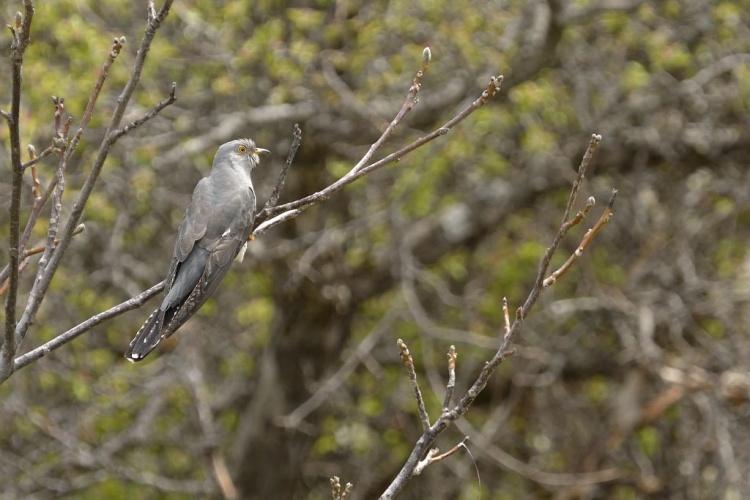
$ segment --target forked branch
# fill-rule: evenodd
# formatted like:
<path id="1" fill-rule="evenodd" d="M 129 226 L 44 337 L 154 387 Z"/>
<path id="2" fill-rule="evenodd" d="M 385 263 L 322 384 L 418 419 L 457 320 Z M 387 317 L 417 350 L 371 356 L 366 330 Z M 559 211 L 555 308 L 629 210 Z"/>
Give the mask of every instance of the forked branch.
<path id="1" fill-rule="evenodd" d="M 579 168 L 577 176 L 573 184 L 560 226 L 551 243 L 542 257 L 535 282 L 531 289 L 523 306 L 518 308 L 514 320 L 511 325 L 507 300 L 503 300 L 503 310 L 504 326 L 500 346 L 491 360 L 486 362 L 476 380 L 452 410 L 446 402 L 439 418 L 419 438 L 406 462 L 395 478 L 382 495 L 380 499 L 390 499 L 395 497 L 413 476 L 419 474 L 428 465 L 450 454 L 438 455 L 439 451 L 431 451 L 431 446 L 440 434 L 453 422 L 467 413 L 476 398 L 486 386 L 492 374 L 505 359 L 515 354 L 514 342 L 524 321 L 544 290 L 550 286 L 571 267 L 612 215 L 612 208 L 617 191 L 615 189 L 607 206 L 596 224 L 586 232 L 583 239 L 572 256 L 562 266 L 546 279 L 551 260 L 562 240 L 571 228 L 580 223 L 590 211 L 594 204 L 593 199 L 589 199 L 584 209 L 572 218 L 570 216 L 587 169 L 601 140 L 601 136 L 594 134 L 591 138 L 590 142 Z M 450 370 L 456 368 L 449 365 L 449 388 L 454 375 Z M 421 392 L 416 404 L 420 406 Z M 415 393 L 420 389 L 416 388 Z"/>

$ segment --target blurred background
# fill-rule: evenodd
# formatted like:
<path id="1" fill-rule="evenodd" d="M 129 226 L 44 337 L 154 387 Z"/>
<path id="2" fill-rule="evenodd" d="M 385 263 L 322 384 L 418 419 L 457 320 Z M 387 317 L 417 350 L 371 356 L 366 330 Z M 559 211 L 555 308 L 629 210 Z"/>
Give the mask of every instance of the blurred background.
<path id="1" fill-rule="evenodd" d="M 351 499 L 376 498 L 394 478 L 422 431 L 415 403 L 395 342 L 402 337 L 411 348 L 431 418 L 437 418 L 445 391 L 448 347 L 458 350 L 457 395 L 462 395 L 497 348 L 502 334 L 502 297 L 516 310 L 529 292 L 542 254 L 557 230 L 575 172 L 592 132 L 604 136 L 576 208 L 592 195 L 598 202 L 591 216 L 565 239 L 553 268 L 567 259 L 616 187 L 620 191 L 612 219 L 573 269 L 543 295 L 518 338 L 518 354 L 502 365 L 469 413 L 435 443 L 444 452 L 469 435 L 468 449 L 432 466 L 410 482 L 400 498 L 712 498 L 750 498 L 750 341 L 748 337 L 750 288 L 750 0 L 534 0 L 385 2 L 360 0 L 275 2 L 178 0 L 158 33 L 124 122 L 140 116 L 177 85 L 178 101 L 114 147 L 83 217 L 87 230 L 75 238 L 22 349 L 26 351 L 164 279 L 178 226 L 196 182 L 207 174 L 217 146 L 236 137 L 250 137 L 273 152 L 254 173 L 261 200 L 266 200 L 287 154 L 295 122 L 304 130 L 302 144 L 281 201 L 294 200 L 330 184 L 358 161 L 402 104 L 426 45 L 434 55 L 416 106 L 377 157 L 383 156 L 439 127 L 479 96 L 493 74 L 506 76 L 500 95 L 448 134 L 256 239 L 214 296 L 188 324 L 140 365 L 128 364 L 121 354 L 158 299 L 86 334 L 19 372 L 0 387 L 0 474 L 3 498 L 219 498 L 235 487 L 240 498 L 330 498 L 329 476 L 355 483 Z M 53 95 L 63 96 L 76 128 L 113 37 L 127 36 L 67 179 L 65 217 L 92 161 L 141 39 L 146 17 L 144 2 L 38 1 L 24 71 L 22 142 L 43 149 L 52 141 Z M 10 200 L 8 128 L 0 128 L 0 200 L 5 207 Z M 10 107 L 9 57 L 0 59 L 1 109 Z M 39 165 L 43 188 L 55 172 L 52 158 Z M 6 24 L 23 5 L 9 0 L 0 9 Z M 21 294 L 28 293 L 36 263 L 22 275 Z M 31 244 L 43 241 L 47 227 L 42 218 Z M 1 53 L 9 55 L 10 33 L 0 36 Z M 8 235 L 6 210 L 0 212 L 3 242 Z M 23 193 L 25 214 L 31 206 L 30 188 Z"/>

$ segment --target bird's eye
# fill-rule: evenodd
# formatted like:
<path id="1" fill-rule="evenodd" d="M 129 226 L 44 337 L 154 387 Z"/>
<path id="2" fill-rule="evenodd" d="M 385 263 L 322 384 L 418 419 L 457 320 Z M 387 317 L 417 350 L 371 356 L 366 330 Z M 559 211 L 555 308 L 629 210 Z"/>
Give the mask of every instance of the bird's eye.
<path id="1" fill-rule="evenodd" d="M 247 147 L 243 145 L 241 145 L 237 147 L 237 152 L 243 154 L 247 153 Z"/>

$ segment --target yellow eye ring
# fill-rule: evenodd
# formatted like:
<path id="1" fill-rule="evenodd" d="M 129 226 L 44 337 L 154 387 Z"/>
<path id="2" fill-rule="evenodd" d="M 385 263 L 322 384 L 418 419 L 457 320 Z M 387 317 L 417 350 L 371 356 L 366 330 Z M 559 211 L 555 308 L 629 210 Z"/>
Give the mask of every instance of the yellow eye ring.
<path id="1" fill-rule="evenodd" d="M 247 147 L 243 145 L 241 145 L 236 148 L 237 152 L 243 154 L 247 153 Z"/>

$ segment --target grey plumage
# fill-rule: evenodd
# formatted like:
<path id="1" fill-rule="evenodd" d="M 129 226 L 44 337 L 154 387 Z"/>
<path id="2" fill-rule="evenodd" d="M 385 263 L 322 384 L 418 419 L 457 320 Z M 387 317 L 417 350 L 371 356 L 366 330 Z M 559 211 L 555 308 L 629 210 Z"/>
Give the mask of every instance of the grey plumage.
<path id="1" fill-rule="evenodd" d="M 158 309 L 154 311 L 135 336 L 125 354 L 126 358 L 133 362 L 142 360 L 162 339 L 171 335 L 193 315 L 214 291 L 226 274 L 233 260 L 251 233 L 256 209 L 256 197 L 251 178 L 251 172 L 258 163 L 260 154 L 269 151 L 256 147 L 252 140 L 240 139 L 223 144 L 216 153 L 210 175 L 198 182 L 179 229 L 171 263 L 167 275 L 164 299 Z"/>

